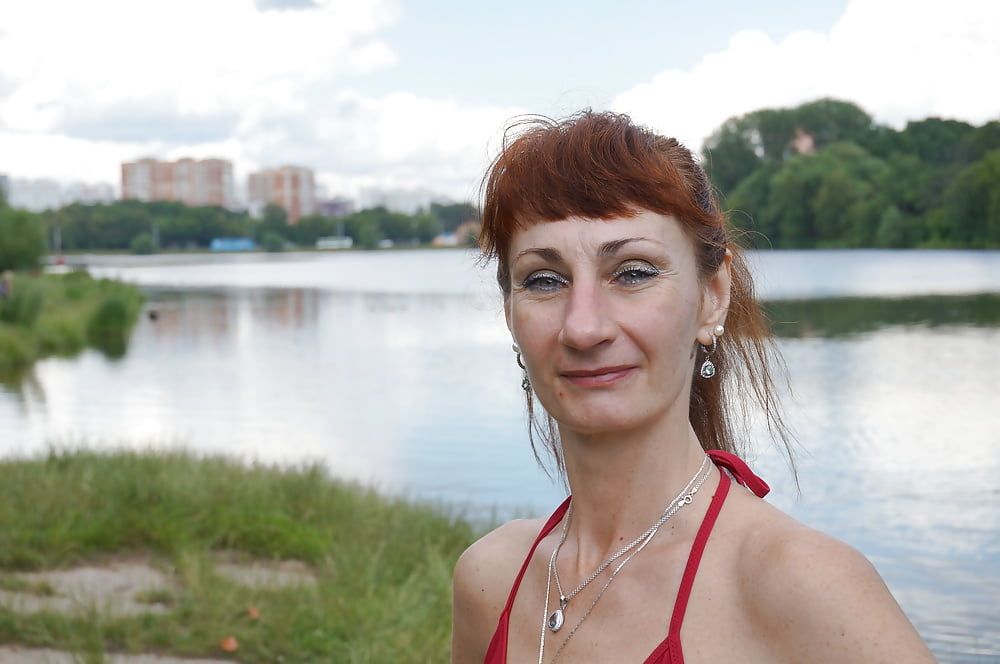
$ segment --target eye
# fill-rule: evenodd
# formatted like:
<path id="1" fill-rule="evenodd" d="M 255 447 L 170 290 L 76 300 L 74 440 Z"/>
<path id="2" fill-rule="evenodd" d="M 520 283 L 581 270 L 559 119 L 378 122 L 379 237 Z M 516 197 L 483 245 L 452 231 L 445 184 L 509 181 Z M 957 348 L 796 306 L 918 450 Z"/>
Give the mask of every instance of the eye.
<path id="1" fill-rule="evenodd" d="M 617 269 L 612 277 L 612 281 L 628 286 L 640 284 L 660 274 L 660 270 L 644 262 L 630 262 L 624 264 Z"/>
<path id="2" fill-rule="evenodd" d="M 556 273 L 549 271 L 538 271 L 528 276 L 522 284 L 522 287 L 532 291 L 543 292 L 549 292 L 557 290 L 567 283 L 565 279 Z"/>

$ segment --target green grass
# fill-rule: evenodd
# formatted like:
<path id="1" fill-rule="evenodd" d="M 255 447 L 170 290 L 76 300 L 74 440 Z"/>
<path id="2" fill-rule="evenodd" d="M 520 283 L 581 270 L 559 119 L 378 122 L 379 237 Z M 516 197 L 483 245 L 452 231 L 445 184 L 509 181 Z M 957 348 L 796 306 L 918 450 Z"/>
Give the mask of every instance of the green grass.
<path id="1" fill-rule="evenodd" d="M 12 294 L 0 299 L 0 378 L 15 377 L 41 358 L 52 356 L 72 356 L 90 346 L 111 357 L 119 357 L 124 354 L 129 334 L 137 319 L 143 303 L 143 297 L 137 288 L 112 280 L 94 279 L 84 272 L 74 272 L 69 274 L 32 276 L 25 274 L 15 275 Z"/>
<path id="2" fill-rule="evenodd" d="M 456 558 L 478 533 L 466 521 L 442 509 L 382 496 L 358 486 L 333 480 L 317 465 L 285 470 L 181 453 L 52 451 L 44 458 L 0 463 L 0 577 L 16 571 L 41 570 L 133 554 L 148 555 L 177 582 L 169 591 L 145 593 L 141 600 L 159 605 L 165 613 L 113 619 L 95 612 L 75 617 L 49 613 L 20 614 L 0 609 L 0 642 L 67 649 L 99 662 L 104 651 L 173 653 L 179 655 L 224 657 L 218 642 L 228 635 L 236 636 L 241 648 L 231 656 L 245 662 L 447 662 L 450 621 L 450 576 Z M 268 589 L 244 587 L 213 571 L 218 554 L 268 560 L 295 559 L 308 563 L 318 580 L 315 586 Z M 260 609 L 257 621 L 246 614 L 250 606 Z"/>

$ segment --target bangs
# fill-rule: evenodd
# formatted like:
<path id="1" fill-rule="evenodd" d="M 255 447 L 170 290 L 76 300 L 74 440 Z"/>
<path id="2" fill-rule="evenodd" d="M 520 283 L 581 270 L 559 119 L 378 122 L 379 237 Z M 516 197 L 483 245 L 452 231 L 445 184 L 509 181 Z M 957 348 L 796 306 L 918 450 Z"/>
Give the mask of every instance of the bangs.
<path id="1" fill-rule="evenodd" d="M 501 152 L 491 165 L 483 181 L 482 226 L 480 245 L 486 260 L 497 258 L 504 273 L 510 240 L 517 229 L 531 224 L 575 217 L 598 219 L 635 216 L 642 209 L 674 217 L 686 227 L 691 224 L 719 227 L 723 223 L 702 170 L 695 162 L 690 152 L 675 139 L 664 137 L 633 123 L 627 115 L 585 111 L 560 121 L 539 117 L 522 120 L 508 127 Z"/>

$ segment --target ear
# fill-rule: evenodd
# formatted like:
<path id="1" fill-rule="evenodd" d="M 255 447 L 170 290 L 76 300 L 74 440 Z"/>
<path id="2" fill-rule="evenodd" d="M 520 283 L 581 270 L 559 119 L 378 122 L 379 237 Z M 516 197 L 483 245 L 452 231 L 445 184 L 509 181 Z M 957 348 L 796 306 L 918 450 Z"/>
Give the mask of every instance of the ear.
<path id="1" fill-rule="evenodd" d="M 504 313 L 507 326 L 513 337 L 513 333 L 511 323 L 511 319 L 512 315 L 511 310 L 511 298 L 510 294 L 504 294 L 503 301 Z"/>
<path id="2" fill-rule="evenodd" d="M 710 346 L 712 342 L 712 332 L 714 327 L 719 324 L 724 324 L 730 303 L 731 283 L 731 271 L 732 253 L 727 249 L 723 260 L 718 269 L 704 285 L 701 312 L 697 337 L 698 341 L 706 346 Z"/>

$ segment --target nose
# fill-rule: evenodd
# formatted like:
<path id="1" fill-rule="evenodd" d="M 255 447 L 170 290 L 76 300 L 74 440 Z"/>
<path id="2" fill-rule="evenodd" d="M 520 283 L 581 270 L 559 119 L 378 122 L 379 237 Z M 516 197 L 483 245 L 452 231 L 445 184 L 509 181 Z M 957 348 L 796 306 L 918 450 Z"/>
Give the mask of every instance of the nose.
<path id="1" fill-rule="evenodd" d="M 570 288 L 562 325 L 559 335 L 559 341 L 566 346 L 578 350 L 589 350 L 613 338 L 616 327 L 607 297 L 598 283 L 589 281 L 585 282 L 578 280 Z"/>

